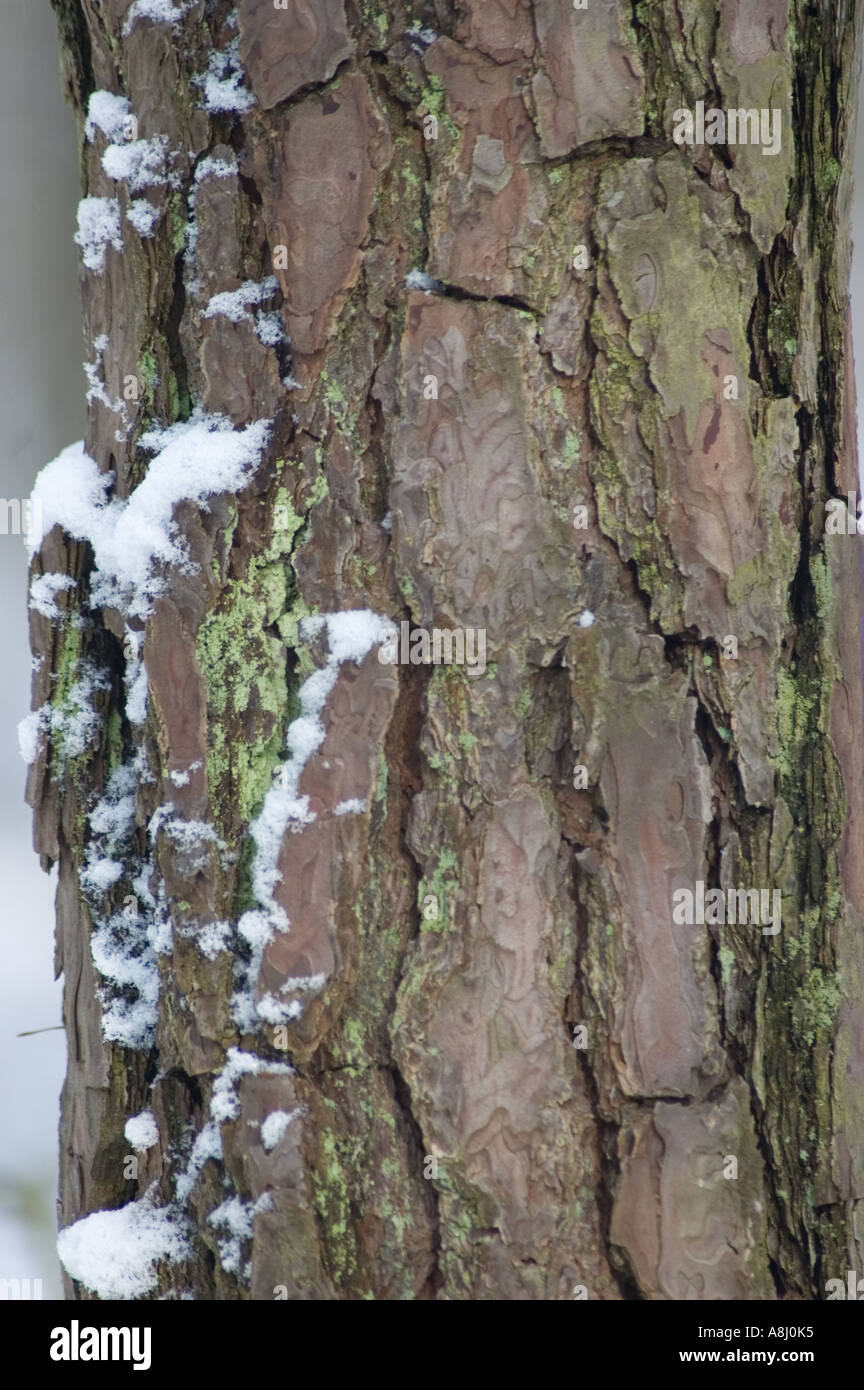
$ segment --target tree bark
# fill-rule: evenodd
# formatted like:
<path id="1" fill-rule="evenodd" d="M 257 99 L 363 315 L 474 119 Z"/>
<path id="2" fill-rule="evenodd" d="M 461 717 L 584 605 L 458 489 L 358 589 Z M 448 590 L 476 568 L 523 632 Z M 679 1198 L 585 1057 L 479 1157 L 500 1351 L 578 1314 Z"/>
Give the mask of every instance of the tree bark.
<path id="1" fill-rule="evenodd" d="M 64 971 L 69 1063 L 62 1101 L 60 1223 L 82 1237 L 65 1263 L 69 1297 L 107 1296 L 78 1221 L 103 1210 L 159 1211 L 176 1235 L 127 1288 L 136 1296 L 229 1299 L 812 1299 L 864 1262 L 864 902 L 860 538 L 826 533 L 827 502 L 858 488 L 848 307 L 850 157 L 861 4 L 777 0 L 589 0 L 581 10 L 560 0 L 237 2 L 130 6 L 127 0 L 55 0 L 66 83 L 80 124 L 85 195 L 118 203 L 119 233 L 84 236 L 82 288 L 90 381 L 87 454 L 110 481 L 111 516 L 146 517 L 144 483 L 175 488 L 173 550 L 155 546 L 145 591 L 106 585 L 106 572 L 128 576 L 144 531 L 129 530 L 120 558 L 70 512 L 63 472 L 32 571 L 73 580 L 31 616 L 38 751 L 27 786 L 43 865 L 58 863 L 57 969 Z M 146 433 L 216 416 L 267 439 L 239 486 L 193 485 L 214 459 Z M 485 631 L 487 664 L 382 663 L 371 617 L 417 628 Z M 698 104 L 780 113 L 781 147 L 675 142 L 676 113 Z M 781 927 L 675 920 L 676 893 L 778 890 Z M 151 1111 L 159 1138 L 136 1151 L 124 1128 Z"/>

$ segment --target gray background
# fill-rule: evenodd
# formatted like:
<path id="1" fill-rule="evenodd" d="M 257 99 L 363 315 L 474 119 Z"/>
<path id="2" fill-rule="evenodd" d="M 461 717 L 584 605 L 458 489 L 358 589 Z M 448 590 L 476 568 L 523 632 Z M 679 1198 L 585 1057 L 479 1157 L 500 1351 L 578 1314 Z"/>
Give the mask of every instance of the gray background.
<path id="1" fill-rule="evenodd" d="M 80 191 L 73 116 L 61 98 L 54 18 L 47 0 L 0 0 L 0 186 L 4 191 L 0 213 L 0 496 L 26 498 L 38 469 L 84 433 L 83 343 L 78 292 L 78 256 L 72 240 Z M 45 1297 L 61 1296 L 54 1246 L 58 1102 L 65 1062 L 65 1039 L 59 1031 L 18 1039 L 19 1031 L 51 1025 L 60 1020 L 60 984 L 52 981 L 53 880 L 42 873 L 31 847 L 30 813 L 23 803 L 25 772 L 17 748 L 16 724 L 29 708 L 29 660 L 26 615 L 26 555 L 22 538 L 0 535 L 0 652 L 0 1008 L 0 1278 L 43 1278 Z M 855 341 L 859 346 L 858 395 L 864 392 L 864 117 L 858 119 L 854 231 L 860 248 L 853 257 L 852 292 Z"/>
<path id="2" fill-rule="evenodd" d="M 82 436 L 84 425 L 83 339 L 78 288 L 78 254 L 72 240 L 80 191 L 74 117 L 62 99 L 54 17 L 47 0 L 0 0 L 0 243 L 0 497 L 27 497 L 37 471 L 67 444 Z M 23 802 L 25 768 L 18 752 L 16 725 L 29 706 L 29 655 L 27 643 L 27 559 L 22 537 L 0 536 L 0 886 L 0 1278 L 43 1278 L 45 1298 L 62 1296 L 54 1245 L 58 1101 L 65 1065 L 65 1038 L 59 1031 L 18 1039 L 17 1032 L 60 1022 L 60 983 L 52 980 L 54 880 L 43 873 L 32 850 L 30 812 Z"/>

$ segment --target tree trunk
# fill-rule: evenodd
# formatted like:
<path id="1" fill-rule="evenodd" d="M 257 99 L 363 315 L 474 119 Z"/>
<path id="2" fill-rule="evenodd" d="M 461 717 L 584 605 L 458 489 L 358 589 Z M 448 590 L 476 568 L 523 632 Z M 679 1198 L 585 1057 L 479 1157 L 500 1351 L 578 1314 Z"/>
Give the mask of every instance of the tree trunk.
<path id="1" fill-rule="evenodd" d="M 303 0 L 176 3 L 56 0 L 66 81 L 80 123 L 85 197 L 79 218 L 90 405 L 86 451 L 69 450 L 41 476 L 42 513 L 35 591 L 29 797 L 44 866 L 59 862 L 57 967 L 64 972 L 69 1059 L 61 1126 L 61 1247 L 70 1296 L 333 1299 L 811 1299 L 864 1262 L 859 1201 L 864 1195 L 864 905 L 860 539 L 832 532 L 828 501 L 858 487 L 846 284 L 859 3 L 506 0 Z M 698 105 L 768 113 L 755 143 L 710 143 L 699 127 Z M 781 908 L 761 915 L 734 890 L 758 890 Z"/>

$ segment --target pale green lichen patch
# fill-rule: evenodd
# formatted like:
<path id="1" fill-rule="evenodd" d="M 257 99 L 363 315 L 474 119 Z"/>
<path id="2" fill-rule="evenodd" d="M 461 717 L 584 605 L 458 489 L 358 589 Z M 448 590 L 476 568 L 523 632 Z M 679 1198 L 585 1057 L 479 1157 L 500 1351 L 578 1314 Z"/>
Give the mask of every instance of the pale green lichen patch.
<path id="1" fill-rule="evenodd" d="M 806 1045 L 812 1047 L 817 1041 L 832 1037 L 835 1028 L 837 1011 L 842 999 L 839 974 L 827 972 L 818 967 L 812 967 L 808 973 L 806 981 L 799 989 L 792 1007 L 794 1026 L 800 1030 L 800 1036 Z"/>
<path id="2" fill-rule="evenodd" d="M 738 63 L 730 52 L 723 28 L 718 31 L 716 71 L 721 75 L 722 106 L 728 109 L 755 111 L 759 113 L 760 138 L 758 143 L 737 143 L 727 147 L 733 166 L 728 179 L 749 217 L 751 234 L 760 252 L 767 255 L 785 224 L 791 184 L 795 171 L 795 131 L 793 119 L 792 64 L 788 51 L 772 47 L 769 53 L 754 63 Z M 762 144 L 763 127 L 769 138 L 768 144 Z"/>
<path id="3" fill-rule="evenodd" d="M 436 865 L 432 873 L 421 879 L 418 888 L 418 906 L 421 917 L 421 931 L 442 932 L 453 926 L 454 907 L 460 892 L 460 883 L 458 875 L 458 858 L 454 851 L 445 847 L 441 851 Z"/>
<path id="4" fill-rule="evenodd" d="M 290 600 L 294 589 L 289 557 L 295 535 L 303 523 L 281 487 L 275 501 L 272 537 L 267 549 L 251 558 L 244 578 L 228 582 L 218 604 L 201 625 L 197 640 L 197 654 L 207 693 L 208 721 L 208 779 L 215 805 L 231 807 L 230 814 L 248 822 L 263 799 L 282 746 L 288 701 L 286 673 L 286 639 L 296 639 L 297 615 L 290 616 Z"/>
<path id="5" fill-rule="evenodd" d="M 324 1242 L 332 1277 L 337 1286 L 343 1285 L 355 1271 L 357 1263 L 356 1238 L 352 1221 L 349 1193 L 350 1172 L 356 1162 L 357 1154 L 345 1151 L 351 1148 L 351 1139 L 338 1138 L 334 1132 L 325 1130 L 319 1137 L 318 1159 L 312 1171 L 312 1182 L 316 1210 L 322 1224 Z"/>
<path id="6" fill-rule="evenodd" d="M 655 162 L 636 160 L 608 171 L 601 177 L 599 222 L 606 225 L 606 253 L 609 272 L 630 327 L 629 340 L 634 353 L 648 363 L 651 379 L 663 402 L 667 419 L 684 412 L 688 439 L 692 441 L 702 403 L 715 399 L 716 378 L 700 349 L 706 334 L 728 334 L 732 356 L 745 378 L 750 356 L 746 327 L 755 292 L 755 255 L 743 245 L 730 202 L 704 188 L 679 154 L 670 154 Z"/>

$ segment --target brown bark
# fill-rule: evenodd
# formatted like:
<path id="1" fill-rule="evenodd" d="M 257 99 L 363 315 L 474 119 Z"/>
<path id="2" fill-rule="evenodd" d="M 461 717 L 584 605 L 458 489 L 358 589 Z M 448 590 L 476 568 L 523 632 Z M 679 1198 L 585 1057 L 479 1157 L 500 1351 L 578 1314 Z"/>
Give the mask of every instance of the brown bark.
<path id="1" fill-rule="evenodd" d="M 819 1299 L 828 1279 L 864 1267 L 858 1203 L 864 1195 L 861 586 L 859 539 L 825 533 L 826 501 L 858 486 L 847 318 L 849 152 L 861 6 L 808 7 L 791 0 L 565 4 L 563 0 L 264 3 L 191 3 L 171 22 L 136 15 L 126 0 L 55 0 L 68 90 L 81 121 L 85 194 L 119 201 L 122 246 L 82 273 L 86 338 L 103 389 L 92 394 L 86 445 L 118 503 L 140 511 L 149 464 L 141 435 L 202 409 L 242 430 L 272 421 L 260 460 L 238 489 L 178 502 L 173 513 L 188 563 L 162 562 L 151 608 L 103 583 L 107 562 L 65 512 L 34 558 L 34 572 L 71 575 L 54 620 L 33 611 L 34 710 L 48 710 L 28 789 L 43 863 L 60 862 L 57 944 L 70 1052 L 61 1126 L 61 1226 L 134 1202 L 164 1210 L 187 1242 L 184 1257 L 159 1260 L 137 1296 L 220 1298 Z M 383 664 L 370 644 L 341 649 L 339 620 L 311 629 L 302 619 L 357 610 L 428 629 L 483 629 L 489 666 Z M 675 143 L 675 111 L 697 104 L 781 112 L 781 148 Z M 126 97 L 141 140 L 165 139 L 158 180 L 136 190 L 102 159 L 129 136 L 83 124 L 93 91 Z M 779 890 L 783 927 L 676 923 L 672 894 L 711 888 Z M 274 769 L 294 769 L 317 670 L 323 735 L 299 773 L 308 815 L 290 820 Z M 130 1022 L 148 986 L 111 983 L 105 943 L 158 981 L 158 998 L 134 1037 Z M 159 1136 L 129 1177 L 127 1118 L 152 1110 Z M 143 724 L 128 701 L 139 639 L 150 704 Z M 71 734 L 83 679 L 99 718 L 80 747 Z M 153 236 L 142 235 L 124 214 L 142 196 L 154 206 Z M 245 287 L 245 303 L 221 313 L 213 297 Z M 106 1293 L 98 1278 L 77 1278 L 70 1297 Z M 110 886 L 91 867 L 104 858 L 120 867 Z"/>

